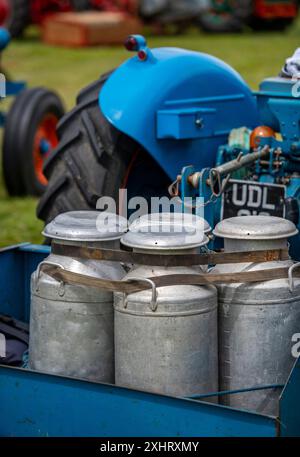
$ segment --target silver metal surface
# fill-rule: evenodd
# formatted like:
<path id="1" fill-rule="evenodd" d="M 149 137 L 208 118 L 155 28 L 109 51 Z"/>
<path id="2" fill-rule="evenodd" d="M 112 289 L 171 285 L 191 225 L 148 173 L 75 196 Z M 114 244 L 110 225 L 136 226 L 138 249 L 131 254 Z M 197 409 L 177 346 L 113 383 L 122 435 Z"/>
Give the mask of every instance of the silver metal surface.
<path id="1" fill-rule="evenodd" d="M 264 147 L 255 151 L 241 156 L 236 159 L 234 159 L 223 164 L 218 166 L 211 170 L 215 171 L 222 177 L 234 172 L 256 161 L 269 155 L 270 148 L 267 144 Z"/>
<path id="2" fill-rule="evenodd" d="M 30 328 L 29 361 L 30 368 L 62 375 L 79 377 L 102 382 L 114 382 L 114 335 L 113 312 L 113 293 L 89 287 L 65 284 L 57 281 L 45 273 L 40 265 L 37 270 L 33 273 L 31 283 L 31 305 Z M 125 276 L 125 270 L 116 262 L 86 260 L 51 254 L 41 263 L 58 265 L 64 269 L 98 278 L 120 280 Z M 88 234 L 84 236 L 84 222 L 82 227 L 78 226 L 75 233 L 80 233 L 83 245 L 91 233 L 89 223 L 87 228 Z M 110 239 L 101 242 L 102 247 L 106 247 L 111 243 Z M 78 221 L 83 219 L 79 214 Z M 72 221 L 77 218 L 72 215 Z M 115 234 L 120 229 L 116 227 Z M 49 233 L 47 227 L 45 233 Z"/>
<path id="3" fill-rule="evenodd" d="M 157 305 L 158 307 L 157 300 L 157 291 L 155 283 L 150 279 L 148 278 L 131 276 L 131 277 L 126 279 L 127 282 L 136 281 L 134 280 L 143 281 L 146 283 L 151 285 L 152 294 L 151 299 L 149 305 L 150 310 L 154 312 L 155 311 L 157 310 Z M 124 308 L 127 308 L 128 301 L 126 296 L 128 295 L 124 294 Z"/>
<path id="4" fill-rule="evenodd" d="M 130 225 L 129 230 L 121 239 L 121 243 L 127 246 L 135 249 L 169 251 L 170 249 L 183 250 L 191 249 L 205 245 L 210 241 L 205 234 L 205 230 L 209 231 L 210 227 L 204 219 L 200 217 L 188 214 L 180 213 L 155 213 L 146 215 L 137 219 Z"/>
<path id="5" fill-rule="evenodd" d="M 222 238 L 229 239 L 256 240 L 285 239 L 299 233 L 296 227 L 292 222 L 282 218 L 270 216 L 257 215 L 259 216 L 246 216 L 234 217 L 222 220 L 218 223 L 213 231 L 214 235 Z"/>
<path id="6" fill-rule="evenodd" d="M 299 262 L 290 266 L 289 271 L 288 269 L 288 274 L 289 286 L 290 292 L 293 292 L 294 290 L 294 281 L 293 274 L 294 270 L 300 267 L 300 262 Z"/>
<path id="7" fill-rule="evenodd" d="M 240 153 L 237 158 L 220 165 L 214 168 L 211 168 L 209 172 L 209 177 L 207 183 L 210 187 L 213 195 L 216 196 L 220 196 L 223 192 L 225 186 L 230 178 L 231 173 L 240 169 L 252 163 L 269 155 L 270 146 L 266 145 L 264 147 L 256 151 L 243 155 L 243 153 Z M 188 181 L 194 188 L 198 188 L 201 177 L 201 172 L 198 171 L 188 176 Z M 182 177 L 180 174 L 178 179 L 174 182 L 172 186 L 177 184 L 180 179 L 181 181 Z M 216 183 L 219 191 L 215 192 Z M 222 183 L 220 179 L 225 178 Z"/>
<path id="8" fill-rule="evenodd" d="M 72 211 L 59 215 L 44 228 L 43 235 L 52 239 L 68 241 L 76 241 L 81 242 L 111 240 L 119 239 L 127 230 L 128 223 L 126 219 L 118 215 L 112 213 L 96 211 Z"/>
<path id="9" fill-rule="evenodd" d="M 178 285 L 170 287 L 163 287 L 130 294 L 126 297 L 119 293 L 115 293 L 115 356 L 116 384 L 133 388 L 165 394 L 183 396 L 214 391 L 218 388 L 217 322 L 217 292 L 214 286 L 201 287 L 197 286 Z M 146 278 L 177 273 L 191 273 L 200 272 L 200 268 L 172 267 L 167 268 L 144 266 L 134 266 L 124 279 L 128 281 L 133 278 Z M 149 251 L 153 245 L 155 249 L 163 247 L 168 254 L 176 253 L 180 243 L 173 237 L 167 249 L 167 243 L 149 230 L 147 236 L 145 250 Z M 137 250 L 143 250 L 142 240 L 136 232 L 135 246 L 138 246 Z"/>
<path id="10" fill-rule="evenodd" d="M 230 284 L 218 286 L 219 298 L 219 360 L 220 390 L 232 390 L 255 386 L 271 384 L 284 384 L 295 361 L 292 355 L 292 334 L 299 332 L 300 324 L 300 279 L 294 279 L 294 289 L 290 291 L 288 278 L 252 284 Z M 278 411 L 280 390 L 274 389 L 225 396 L 220 398 L 221 403 L 229 406 L 256 411 L 264 414 L 277 415 Z M 270 248 L 278 246 L 278 242 L 287 247 L 287 239 L 282 238 L 284 232 L 288 236 L 288 227 L 292 228 L 283 221 L 279 225 L 278 241 L 271 218 L 267 218 L 271 223 L 264 227 L 257 227 L 257 233 L 259 238 L 263 230 L 269 232 L 274 239 L 254 239 L 247 240 L 247 250 L 264 249 L 266 245 Z M 259 264 L 241 264 L 221 265 L 216 267 L 212 272 L 219 273 L 231 273 L 289 266 L 293 265 L 292 260 L 282 262 L 267 262 Z M 225 239 L 225 250 L 235 251 L 241 249 L 242 239 Z M 249 234 L 254 238 L 256 217 L 253 216 L 253 223 L 249 223 L 251 215 L 248 219 Z M 235 226 L 233 218 L 230 226 Z M 238 249 L 234 246 L 236 242 Z"/>
<path id="11" fill-rule="evenodd" d="M 171 221 L 175 223 L 180 224 L 184 223 L 196 225 L 199 231 L 206 233 L 204 234 L 211 233 L 212 229 L 208 222 L 203 218 L 197 215 L 197 216 L 187 213 L 182 213 L 182 207 L 180 211 L 172 213 L 153 213 L 144 215 L 139 218 L 141 223 L 146 223 L 151 220 L 151 224 L 158 223 L 164 223 L 164 219 L 167 223 L 171 217 Z M 163 217 L 162 214 L 166 214 Z"/>

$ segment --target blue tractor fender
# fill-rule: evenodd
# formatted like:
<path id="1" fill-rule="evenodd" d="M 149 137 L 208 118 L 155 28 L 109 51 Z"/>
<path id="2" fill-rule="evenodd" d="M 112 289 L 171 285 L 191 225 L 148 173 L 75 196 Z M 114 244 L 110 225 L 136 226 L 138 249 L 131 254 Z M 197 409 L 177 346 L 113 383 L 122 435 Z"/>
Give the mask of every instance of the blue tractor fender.
<path id="1" fill-rule="evenodd" d="M 192 164 L 198 169 L 214 165 L 218 147 L 226 142 L 231 129 L 245 125 L 251 129 L 260 123 L 255 99 L 248 86 L 237 72 L 224 62 L 207 54 L 176 48 L 166 48 L 149 49 L 144 38 L 140 36 L 131 36 L 127 41 L 127 48 L 137 51 L 137 55 L 129 59 L 116 69 L 105 84 L 99 96 L 100 109 L 109 122 L 120 131 L 132 138 L 145 148 L 173 181 L 184 165 Z"/>

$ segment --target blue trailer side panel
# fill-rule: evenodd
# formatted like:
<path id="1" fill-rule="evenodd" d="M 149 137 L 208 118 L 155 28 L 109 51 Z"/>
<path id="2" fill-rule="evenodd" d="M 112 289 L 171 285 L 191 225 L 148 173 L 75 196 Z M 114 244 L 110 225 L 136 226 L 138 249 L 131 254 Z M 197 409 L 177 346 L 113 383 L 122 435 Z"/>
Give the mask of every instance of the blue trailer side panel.
<path id="1" fill-rule="evenodd" d="M 95 383 L 11 368 L 0 367 L 0 393 L 1 417 L 6 419 L 0 421 L 0 436 L 168 436 L 204 436 L 208 437 L 229 436 L 276 436 L 276 419 L 252 413 L 234 410 L 217 405 L 147 393 L 109 385 Z"/>
<path id="2" fill-rule="evenodd" d="M 25 243 L 20 245 L 14 246 L 8 248 L 0 249 L 0 267 L 1 271 L 0 280 L 0 313 L 11 315 L 16 318 L 27 322 L 29 321 L 30 279 L 31 274 L 36 268 L 39 263 L 50 253 L 50 246 L 41 246 Z"/>
<path id="3" fill-rule="evenodd" d="M 281 395 L 280 402 L 280 435 L 284 437 L 300 437 L 300 358 L 298 358 L 290 375 L 286 385 Z"/>

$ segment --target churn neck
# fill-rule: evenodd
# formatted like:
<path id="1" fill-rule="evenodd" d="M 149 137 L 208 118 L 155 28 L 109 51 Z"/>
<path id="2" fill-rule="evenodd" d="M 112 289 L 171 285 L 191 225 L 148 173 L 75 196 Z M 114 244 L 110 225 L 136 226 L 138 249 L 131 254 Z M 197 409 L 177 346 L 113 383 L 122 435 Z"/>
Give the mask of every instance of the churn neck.
<path id="1" fill-rule="evenodd" d="M 286 237 L 285 239 L 273 240 L 251 240 L 229 239 L 224 239 L 224 250 L 227 252 L 246 252 L 263 250 L 286 249 L 288 245 L 288 241 Z"/>
<path id="2" fill-rule="evenodd" d="M 82 240 L 80 241 L 68 240 L 64 240 L 53 238 L 52 237 L 51 244 L 55 243 L 56 244 L 74 246 L 87 248 L 102 249 L 119 249 L 120 245 L 120 237 L 117 238 L 112 240 L 92 241 L 86 241 Z"/>
<path id="3" fill-rule="evenodd" d="M 176 249 L 172 248 L 168 249 L 152 249 L 140 248 L 136 247 L 131 250 L 136 253 L 147 254 L 156 253 L 154 254 L 165 255 L 180 255 L 195 254 L 199 253 L 199 247 L 190 248 L 184 249 Z"/>

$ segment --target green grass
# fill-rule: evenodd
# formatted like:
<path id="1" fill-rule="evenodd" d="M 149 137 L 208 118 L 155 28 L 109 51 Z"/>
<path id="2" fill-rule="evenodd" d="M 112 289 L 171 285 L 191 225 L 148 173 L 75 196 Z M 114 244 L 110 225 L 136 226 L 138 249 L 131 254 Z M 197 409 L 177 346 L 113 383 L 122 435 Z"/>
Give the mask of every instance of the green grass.
<path id="1" fill-rule="evenodd" d="M 122 47 L 97 47 L 86 49 L 69 49 L 47 46 L 41 43 L 38 39 L 37 32 L 33 27 L 23 40 L 13 42 L 3 56 L 3 64 L 13 78 L 26 80 L 30 86 L 43 85 L 56 90 L 63 98 L 68 109 L 73 106 L 77 92 L 83 87 L 95 79 L 102 73 L 116 66 L 129 56 Z M 233 35 L 211 36 L 199 33 L 193 30 L 186 36 L 148 38 L 149 46 L 175 46 L 188 48 L 212 54 L 224 60 L 236 69 L 253 89 L 257 88 L 259 83 L 264 77 L 276 75 L 280 69 L 286 57 L 291 55 L 295 48 L 300 45 L 300 20 L 286 32 L 266 33 L 256 33 L 246 32 L 240 35 Z M 40 234 L 42 223 L 35 217 L 36 200 L 32 198 L 9 198 L 6 193 L 2 181 L 0 181 L 0 246 L 26 241 L 39 242 L 43 239 Z M 4 101 L 1 106 L 7 108 L 9 101 Z"/>

